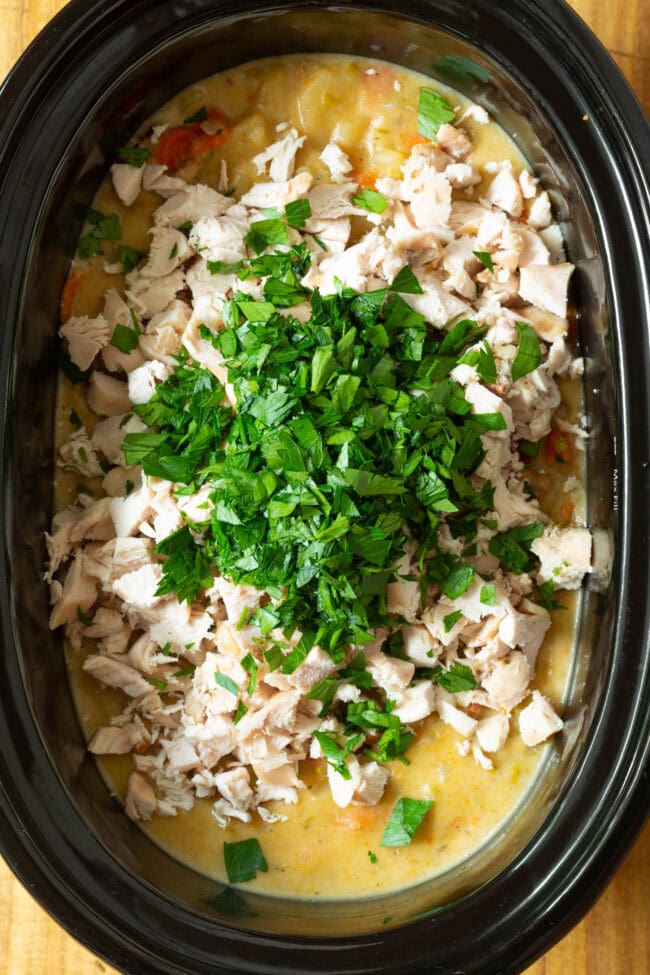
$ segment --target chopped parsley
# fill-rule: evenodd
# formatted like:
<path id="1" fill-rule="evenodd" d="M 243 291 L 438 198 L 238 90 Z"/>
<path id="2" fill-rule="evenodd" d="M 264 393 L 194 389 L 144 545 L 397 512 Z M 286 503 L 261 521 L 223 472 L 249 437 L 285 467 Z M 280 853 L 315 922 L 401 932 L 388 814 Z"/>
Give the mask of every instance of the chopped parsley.
<path id="1" fill-rule="evenodd" d="M 315 731 L 314 735 L 320 746 L 327 763 L 345 780 L 351 780 L 351 774 L 347 766 L 346 760 L 348 756 L 354 749 L 360 745 L 364 737 L 362 734 L 357 734 L 350 738 L 342 748 L 333 737 L 321 731 Z"/>
<path id="2" fill-rule="evenodd" d="M 86 258 L 102 254 L 102 248 L 101 241 L 106 240 L 121 240 L 121 227 L 119 217 L 116 213 L 106 215 L 89 207 L 86 212 L 86 218 L 93 228 L 89 233 L 80 239 L 78 246 L 79 257 Z"/>
<path id="3" fill-rule="evenodd" d="M 535 561 L 530 551 L 532 542 L 542 535 L 544 527 L 541 523 L 532 523 L 532 524 L 511 528 L 494 536 L 490 541 L 488 545 L 489 552 L 500 560 L 507 569 L 516 574 L 520 574 L 531 571 L 534 567 Z"/>
<path id="4" fill-rule="evenodd" d="M 253 222 L 244 240 L 258 256 L 268 247 L 274 245 L 284 245 L 288 246 L 290 242 L 286 225 L 284 221 L 278 218 L 269 218 L 264 220 Z"/>
<path id="5" fill-rule="evenodd" d="M 489 82 L 491 77 L 488 71 L 480 65 L 471 59 L 465 56 L 456 54 L 450 54 L 440 57 L 435 63 L 435 68 L 444 74 L 465 81 L 475 81 L 483 83 Z"/>
<path id="6" fill-rule="evenodd" d="M 231 843 L 225 841 L 223 846 L 224 860 L 227 875 L 229 883 L 241 883 L 255 878 L 258 872 L 268 872 L 268 866 L 258 841 L 255 837 L 244 840 Z"/>
<path id="7" fill-rule="evenodd" d="M 423 587 L 433 583 L 451 600 L 463 595 L 475 579 L 475 567 L 438 547 L 438 523 L 441 515 L 468 556 L 474 551 L 478 520 L 493 510 L 493 486 L 487 481 L 478 489 L 470 479 L 485 455 L 480 433 L 506 428 L 502 414 L 473 414 L 462 388 L 449 374 L 469 350 L 493 362 L 488 345 L 473 350 L 486 328 L 464 319 L 442 336 L 396 292 L 397 286 L 415 294 L 414 274 L 405 267 L 392 286 L 359 295 L 341 286 L 336 294 L 310 293 L 311 316 L 306 323 L 278 310 L 306 297 L 300 282 L 311 262 L 308 248 L 303 243 L 284 252 L 261 253 L 228 269 L 242 280 L 253 274 L 263 279 L 263 301 L 237 291 L 222 309 L 226 328 L 215 334 L 203 327 L 199 334 L 223 354 L 237 404 L 235 412 L 227 403 L 220 380 L 185 355 L 147 403 L 133 409 L 150 429 L 126 435 L 123 447 L 126 465 L 141 465 L 146 475 L 174 481 L 188 494 L 207 487 L 211 505 L 201 526 L 185 526 L 157 545 L 163 573 L 158 594 L 175 592 L 180 601 L 194 602 L 212 584 L 213 568 L 237 583 L 267 591 L 271 601 L 255 612 L 251 625 L 259 625 L 263 636 L 282 628 L 287 643 L 273 649 L 275 667 L 290 675 L 318 644 L 340 665 L 349 646 L 364 644 L 379 625 L 395 629 L 401 623 L 386 612 L 386 590 L 409 537 L 418 541 L 417 558 Z M 261 246 L 287 233 L 285 221 L 272 217 L 253 225 Z M 377 753 L 401 754 L 402 736 L 397 719 L 383 715 L 381 727 L 393 729 Z M 330 704 L 338 686 L 333 679 L 321 684 L 316 698 Z M 357 686 L 366 687 L 365 665 L 349 678 Z"/>
<path id="8" fill-rule="evenodd" d="M 365 754 L 376 761 L 384 762 L 399 758 L 408 764 L 407 760 L 402 757 L 414 739 L 413 733 L 405 729 L 399 718 L 391 713 L 392 704 L 388 701 L 383 709 L 374 701 L 361 701 L 349 703 L 347 707 L 346 720 L 348 728 L 352 731 L 356 728 L 360 728 L 366 733 L 381 729 L 381 734 L 372 749 L 366 749 Z"/>
<path id="9" fill-rule="evenodd" d="M 518 446 L 519 452 L 525 456 L 534 459 L 539 455 L 541 447 L 541 443 L 537 441 L 520 440 Z"/>
<path id="10" fill-rule="evenodd" d="M 473 254 L 480 262 L 486 269 L 493 273 L 494 269 L 493 259 L 491 253 L 482 251 L 473 251 Z"/>
<path id="11" fill-rule="evenodd" d="M 122 147 L 117 149 L 117 154 L 121 162 L 127 163 L 140 169 L 151 156 L 150 150 L 144 147 L 134 146 Z"/>
<path id="12" fill-rule="evenodd" d="M 496 606 L 496 587 L 494 583 L 489 583 L 482 586 L 480 592 L 480 602 L 485 605 L 492 606 Z"/>
<path id="13" fill-rule="evenodd" d="M 120 245 L 118 248 L 118 252 L 119 260 L 122 265 L 124 273 L 127 274 L 134 269 L 143 256 L 142 253 L 131 247 L 124 245 Z"/>
<path id="14" fill-rule="evenodd" d="M 239 690 L 238 686 L 234 680 L 226 675 L 216 672 L 214 675 L 215 682 L 222 688 L 228 691 L 235 696 L 239 696 Z"/>
<path id="15" fill-rule="evenodd" d="M 353 197 L 352 202 L 356 206 L 366 210 L 366 211 L 378 214 L 382 214 L 388 206 L 388 202 L 384 196 L 376 190 L 365 188 L 359 193 Z"/>
<path id="16" fill-rule="evenodd" d="M 133 327 L 128 326 L 120 323 L 116 323 L 111 339 L 110 344 L 117 348 L 122 352 L 127 354 L 134 350 L 138 344 L 141 331 L 137 318 L 132 309 L 130 310 Z"/>
<path id="17" fill-rule="evenodd" d="M 370 860 L 370 861 L 373 865 L 378 863 L 378 858 L 374 852 L 370 850 L 368 850 L 368 856 Z"/>
<path id="18" fill-rule="evenodd" d="M 388 847 L 399 847 L 409 845 L 414 835 L 419 828 L 432 805 L 432 801 L 418 800 L 410 798 L 400 798 L 393 809 L 381 840 L 381 846 Z"/>
<path id="19" fill-rule="evenodd" d="M 475 689 L 478 685 L 473 673 L 471 669 L 466 665 L 459 663 L 455 663 L 448 670 L 444 670 L 439 666 L 434 668 L 432 676 L 434 681 L 449 693 L 458 693 L 469 690 Z"/>
<path id="20" fill-rule="evenodd" d="M 532 326 L 526 322 L 519 321 L 515 323 L 519 336 L 519 345 L 511 368 L 512 381 L 514 382 L 538 368 L 542 360 L 542 354 L 537 334 Z"/>
<path id="21" fill-rule="evenodd" d="M 198 110 L 188 117 L 184 119 L 184 124 L 189 124 L 198 123 L 204 121 L 208 119 L 208 114 L 207 110 L 205 106 L 201 106 Z"/>
<path id="22" fill-rule="evenodd" d="M 249 674 L 250 678 L 247 690 L 249 697 L 253 694 L 255 688 L 257 676 L 258 666 L 257 662 L 250 652 L 241 660 L 241 665 L 245 671 Z"/>
<path id="23" fill-rule="evenodd" d="M 535 601 L 547 610 L 566 609 L 566 606 L 553 598 L 554 586 L 553 579 L 549 579 L 537 587 L 535 594 Z"/>
<path id="24" fill-rule="evenodd" d="M 391 285 L 391 290 L 399 293 L 418 294 L 423 294 L 423 290 L 417 278 L 409 266 L 405 265 L 397 275 Z"/>
<path id="25" fill-rule="evenodd" d="M 306 220 L 310 218 L 312 214 L 311 206 L 308 199 L 304 198 L 286 204 L 285 209 L 285 214 L 288 225 L 294 228 L 304 228 Z"/>
<path id="26" fill-rule="evenodd" d="M 78 604 L 77 609 L 77 617 L 80 622 L 85 626 L 91 626 L 93 621 L 81 608 Z"/>
<path id="27" fill-rule="evenodd" d="M 449 633 L 456 623 L 461 619 L 463 615 L 462 611 L 458 610 L 448 614 L 443 618 L 443 622 L 444 628 L 445 633 Z"/>
<path id="28" fill-rule="evenodd" d="M 455 118 L 455 113 L 452 105 L 434 89 L 424 87 L 419 90 L 418 119 L 418 133 L 431 140 L 435 140 L 439 128 L 444 124 L 453 122 Z"/>

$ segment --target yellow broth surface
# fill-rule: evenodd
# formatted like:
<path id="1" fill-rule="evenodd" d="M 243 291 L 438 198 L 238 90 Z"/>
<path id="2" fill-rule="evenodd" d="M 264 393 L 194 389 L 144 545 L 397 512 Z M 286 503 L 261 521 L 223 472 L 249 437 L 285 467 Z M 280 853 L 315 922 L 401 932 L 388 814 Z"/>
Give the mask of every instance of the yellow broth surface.
<path id="1" fill-rule="evenodd" d="M 460 862 L 483 845 L 520 803 L 533 782 L 549 746 L 526 747 L 518 736 L 515 712 L 510 740 L 493 758 L 495 769 L 487 771 L 457 751 L 458 735 L 434 716 L 420 723 L 406 763 L 392 762 L 387 790 L 378 806 L 340 809 L 333 804 L 322 760 L 303 762 L 304 789 L 297 807 L 271 802 L 270 808 L 287 819 L 266 825 L 255 815 L 250 825 L 234 821 L 223 830 L 213 818 L 210 799 L 198 800 L 191 812 L 139 824 L 148 835 L 174 857 L 205 874 L 224 881 L 223 842 L 258 836 L 270 869 L 246 886 L 261 892 L 305 898 L 357 898 L 403 888 L 432 877 Z M 228 141 L 177 170 L 186 181 L 218 186 L 222 160 L 227 163 L 228 181 L 240 197 L 257 178 L 251 158 L 277 139 L 275 125 L 286 121 L 308 136 L 297 156 L 297 168 L 309 168 L 318 183 L 332 180 L 318 154 L 334 138 L 354 165 L 352 177 L 369 186 L 379 176 L 400 177 L 400 167 L 417 141 L 418 89 L 431 80 L 386 63 L 334 55 L 296 55 L 254 62 L 223 72 L 185 89 L 155 113 L 141 128 L 138 141 L 147 146 L 152 125 L 179 125 L 202 106 L 221 111 L 232 127 Z M 538 657 L 535 686 L 561 710 L 572 657 L 575 608 L 574 594 L 562 593 L 563 610 L 552 611 L 553 623 Z M 87 737 L 125 707 L 123 693 L 101 687 L 80 669 L 92 645 L 87 640 L 81 650 L 66 649 L 70 678 L 82 728 Z M 566 478 L 582 474 L 579 455 L 570 465 L 547 464 L 543 452 L 530 468 L 529 479 L 545 511 L 560 523 L 582 514 L 582 490 L 563 491 Z M 146 252 L 152 213 L 162 201 L 155 192 L 142 192 L 132 208 L 122 206 L 108 177 L 99 188 L 92 206 L 105 213 L 119 214 L 123 243 Z M 102 263 L 117 260 L 117 243 L 105 242 L 103 257 L 84 262 L 73 305 L 74 314 L 99 314 L 106 289 L 124 285 L 122 274 L 105 274 Z M 431 811 L 409 847 L 381 848 L 380 840 L 394 803 L 400 796 L 435 800 Z M 475 141 L 470 161 L 478 166 L 489 160 L 510 160 L 516 173 L 528 164 L 497 123 L 478 125 L 470 119 L 462 124 Z M 82 388 L 61 377 L 57 410 L 57 446 L 73 431 L 68 415 L 74 409 L 91 433 L 95 422 Z M 131 764 L 130 756 L 103 756 L 97 761 L 110 790 L 122 801 Z M 79 475 L 58 469 L 55 488 L 57 509 L 73 502 L 78 492 Z M 582 403 L 578 382 L 563 382 L 560 415 L 573 421 Z M 468 104 L 457 92 L 436 85 L 455 107 Z M 85 481 L 85 486 L 100 496 L 100 481 Z"/>

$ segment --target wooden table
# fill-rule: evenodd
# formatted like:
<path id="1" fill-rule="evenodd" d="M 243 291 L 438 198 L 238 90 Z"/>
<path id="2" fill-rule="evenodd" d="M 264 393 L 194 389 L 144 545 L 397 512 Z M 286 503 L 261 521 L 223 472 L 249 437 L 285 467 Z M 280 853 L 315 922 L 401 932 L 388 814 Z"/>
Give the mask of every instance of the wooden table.
<path id="1" fill-rule="evenodd" d="M 612 883 L 582 923 L 531 968 L 525 975 L 650 975 L 650 828 L 649 824 Z M 98 972 L 111 973 L 112 969 L 78 944 L 43 911 L 0 861 L 0 975 L 91 975 Z M 589 24 L 609 50 L 635 90 L 646 110 L 650 112 L 650 0 L 572 0 L 572 5 Z M 4 76 L 31 39 L 64 4 L 64 0 L 0 0 L 0 78 Z"/>

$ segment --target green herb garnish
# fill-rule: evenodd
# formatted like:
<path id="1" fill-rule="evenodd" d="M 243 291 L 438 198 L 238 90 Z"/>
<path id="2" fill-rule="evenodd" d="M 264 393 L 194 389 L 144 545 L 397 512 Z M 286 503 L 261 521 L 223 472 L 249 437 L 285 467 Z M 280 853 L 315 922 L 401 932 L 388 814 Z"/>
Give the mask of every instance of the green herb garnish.
<path id="1" fill-rule="evenodd" d="M 418 132 L 426 138 L 431 140 L 435 140 L 439 128 L 444 124 L 453 122 L 455 118 L 453 107 L 446 99 L 433 89 L 424 87 L 419 90 L 418 119 Z"/>
<path id="2" fill-rule="evenodd" d="M 151 151 L 144 147 L 134 146 L 128 146 L 117 149 L 117 155 L 121 161 L 137 167 L 141 168 L 151 155 Z"/>
<path id="3" fill-rule="evenodd" d="M 234 680 L 226 675 L 217 672 L 214 675 L 215 682 L 221 687 L 237 697 L 239 694 L 239 690 L 238 686 Z"/>
<path id="4" fill-rule="evenodd" d="M 541 523 L 533 523 L 528 525 L 511 528 L 494 536 L 490 541 L 488 545 L 489 552 L 500 560 L 506 568 L 516 574 L 532 571 L 535 563 L 534 559 L 530 552 L 531 543 L 542 535 L 544 527 Z"/>
<path id="5" fill-rule="evenodd" d="M 472 251 L 473 254 L 480 262 L 486 269 L 493 273 L 494 269 L 493 259 L 491 253 L 482 251 Z"/>
<path id="6" fill-rule="evenodd" d="M 198 123 L 204 121 L 208 119 L 208 114 L 207 110 L 205 106 L 201 106 L 198 110 L 188 117 L 184 119 L 184 124 L 189 124 Z"/>
<path id="7" fill-rule="evenodd" d="M 255 837 L 232 843 L 225 842 L 223 847 L 226 872 L 229 883 L 239 883 L 254 879 L 258 871 L 263 872 L 268 872 L 267 863 L 261 849 L 259 842 Z"/>
<path id="8" fill-rule="evenodd" d="M 426 815 L 433 804 L 432 801 L 419 800 L 408 798 L 400 798 L 397 802 L 388 821 L 380 844 L 385 847 L 399 847 L 409 845 L 414 835 L 422 823 Z"/>
<path id="9" fill-rule="evenodd" d="M 524 322 L 518 321 L 515 323 L 520 339 L 518 349 L 512 364 L 511 374 L 513 383 L 524 376 L 538 368 L 542 360 L 542 354 L 537 334 L 532 326 Z"/>
<path id="10" fill-rule="evenodd" d="M 384 196 L 375 190 L 365 188 L 359 193 L 353 197 L 352 202 L 356 206 L 373 213 L 380 214 L 384 212 L 388 206 L 388 202 Z"/>

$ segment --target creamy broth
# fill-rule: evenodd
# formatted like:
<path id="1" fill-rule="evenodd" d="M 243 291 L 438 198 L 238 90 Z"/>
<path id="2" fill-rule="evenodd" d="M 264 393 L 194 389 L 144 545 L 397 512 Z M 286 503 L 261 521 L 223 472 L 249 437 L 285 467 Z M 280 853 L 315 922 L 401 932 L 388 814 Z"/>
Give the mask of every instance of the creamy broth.
<path id="1" fill-rule="evenodd" d="M 527 747 L 515 733 L 494 757 L 495 770 L 487 771 L 457 751 L 458 734 L 433 716 L 422 722 L 408 754 L 410 765 L 392 761 L 390 782 L 378 806 L 338 808 L 333 804 L 322 761 L 305 761 L 303 778 L 307 786 L 297 806 L 269 805 L 287 820 L 264 825 L 256 816 L 250 824 L 233 822 L 222 830 L 211 815 L 212 799 L 198 800 L 191 812 L 141 823 L 142 830 L 174 857 L 205 874 L 225 881 L 222 842 L 258 836 L 270 868 L 247 886 L 279 896 L 338 898 L 367 896 L 405 887 L 441 873 L 477 850 L 516 808 L 533 782 L 549 746 Z M 423 76 L 383 63 L 330 55 L 273 58 L 235 68 L 187 88 L 155 113 L 140 129 L 145 146 L 152 125 L 178 125 L 203 105 L 219 109 L 232 124 L 230 139 L 185 166 L 178 174 L 189 182 L 202 182 L 217 188 L 223 159 L 227 165 L 229 182 L 241 196 L 256 180 L 251 158 L 274 140 L 276 124 L 289 121 L 308 137 L 297 158 L 297 166 L 310 169 L 317 181 L 329 181 L 329 175 L 318 155 L 333 137 L 353 162 L 354 178 L 369 182 L 378 176 L 396 177 L 417 138 L 418 88 L 431 82 Z M 571 667 L 576 599 L 565 592 L 560 598 L 566 609 L 552 611 L 553 622 L 539 657 L 534 685 L 561 709 Z M 86 640 L 81 650 L 66 649 L 71 683 L 83 730 L 87 737 L 125 706 L 121 692 L 101 689 L 80 667 L 92 644 Z M 529 479 L 545 511 L 559 522 L 581 515 L 582 489 L 563 490 L 567 477 L 581 477 L 580 454 L 561 468 L 548 469 L 543 454 L 530 465 Z M 103 212 L 120 214 L 123 243 L 146 252 L 152 213 L 161 200 L 154 192 L 142 192 L 132 208 L 122 206 L 108 178 L 99 189 L 92 206 Z M 399 796 L 434 800 L 433 810 L 409 846 L 395 849 L 380 848 L 380 840 L 390 812 Z M 469 118 L 464 124 L 475 142 L 471 161 L 478 165 L 488 160 L 510 160 L 516 173 L 528 164 L 497 124 L 479 125 Z M 97 315 L 107 288 L 123 286 L 123 276 L 104 273 L 101 260 L 85 264 L 72 304 L 75 314 Z M 95 420 L 81 388 L 61 377 L 57 410 L 57 443 L 62 443 L 73 430 L 69 417 L 73 409 L 92 432 Z M 130 768 L 130 756 L 104 756 L 97 761 L 110 790 L 122 801 Z M 58 469 L 55 488 L 57 510 L 77 496 L 80 476 Z M 562 385 L 564 418 L 574 420 L 580 405 L 579 383 L 566 381 Z M 438 86 L 454 106 L 467 104 L 458 93 Z M 117 243 L 105 242 L 105 261 L 116 261 Z M 102 493 L 99 480 L 83 482 L 98 497 Z M 373 865 L 369 850 L 379 858 Z"/>

